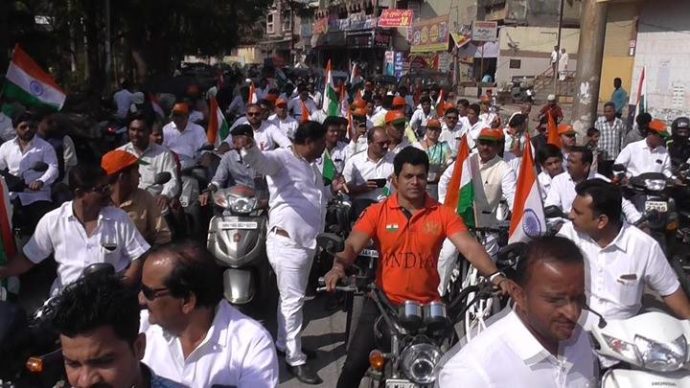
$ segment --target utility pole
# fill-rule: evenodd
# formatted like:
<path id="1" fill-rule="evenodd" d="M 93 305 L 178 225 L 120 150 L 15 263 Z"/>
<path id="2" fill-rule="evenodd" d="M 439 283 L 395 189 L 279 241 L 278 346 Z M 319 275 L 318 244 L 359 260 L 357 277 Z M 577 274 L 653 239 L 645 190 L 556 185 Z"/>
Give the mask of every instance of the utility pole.
<path id="1" fill-rule="evenodd" d="M 561 53 L 561 47 L 562 31 L 564 8 L 564 4 L 565 0 L 561 0 L 560 4 L 559 13 L 559 20 L 557 36 L 557 56 L 556 69 L 558 69 L 560 61 Z M 554 91 L 554 95 L 558 95 L 557 90 L 558 71 L 554 71 L 553 80 Z"/>
<path id="2" fill-rule="evenodd" d="M 111 40 L 111 15 L 110 0 L 105 0 L 105 42 L 104 40 L 105 54 L 105 93 L 109 94 L 111 90 L 112 80 L 112 63 Z"/>
<path id="3" fill-rule="evenodd" d="M 608 2 L 600 2 L 596 0 L 583 0 L 580 28 L 580 34 L 575 88 L 577 93 L 573 103 L 572 122 L 574 129 L 582 135 L 593 125 L 596 118 L 605 38 Z"/>

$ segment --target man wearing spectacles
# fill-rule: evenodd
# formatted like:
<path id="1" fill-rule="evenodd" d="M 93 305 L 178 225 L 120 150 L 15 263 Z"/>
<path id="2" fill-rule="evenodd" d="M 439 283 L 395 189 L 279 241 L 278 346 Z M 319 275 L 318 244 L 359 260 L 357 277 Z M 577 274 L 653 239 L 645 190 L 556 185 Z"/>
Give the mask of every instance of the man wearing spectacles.
<path id="1" fill-rule="evenodd" d="M 150 247 L 125 212 L 109 205 L 111 191 L 106 174 L 100 166 L 88 165 L 77 165 L 69 173 L 69 185 L 74 198 L 41 218 L 32 237 L 20 253 L 9 261 L 8 265 L 0 268 L 0 279 L 23 274 L 52 254 L 57 264 L 57 277 L 51 288 L 51 296 L 57 295 L 67 285 L 78 279 L 85 267 L 95 263 L 111 263 L 117 272 L 123 274 L 125 283 L 129 285 L 138 285 L 141 272 L 141 263 L 139 259 Z"/>
<path id="2" fill-rule="evenodd" d="M 450 108 L 445 111 L 440 135 L 439 140 L 447 142 L 450 148 L 452 156 L 456 158 L 461 137 L 470 129 L 469 121 L 465 118 L 460 119 L 459 111 L 455 108 Z"/>
<path id="3" fill-rule="evenodd" d="M 191 242 L 164 245 L 153 250 L 144 264 L 142 283 L 139 299 L 146 309 L 142 311 L 140 331 L 146 335 L 147 345 L 143 360 L 158 375 L 193 388 L 203 388 L 215 386 L 246 388 L 272 388 L 278 385 L 278 366 L 275 348 L 269 333 L 258 323 L 239 312 L 223 299 L 223 272 L 217 265 L 213 256 L 200 244 Z"/>
<path id="4" fill-rule="evenodd" d="M 248 104 L 246 114 L 246 121 L 251 127 L 253 131 L 253 136 L 257 145 L 262 151 L 275 149 L 279 147 L 286 148 L 290 147 L 292 144 L 289 138 L 275 125 L 273 121 L 262 119 L 264 112 L 258 104 Z M 218 150 L 219 153 L 224 153 L 228 151 L 233 143 L 231 133 L 222 143 Z M 234 124 L 233 128 L 237 126 Z"/>
<path id="5" fill-rule="evenodd" d="M 395 156 L 403 149 L 412 145 L 405 135 L 406 125 L 407 127 L 406 116 L 401 111 L 389 111 L 385 116 L 385 120 L 388 136 L 390 140 L 389 151 Z"/>
<path id="6" fill-rule="evenodd" d="M 378 184 L 380 180 L 388 180 L 391 176 L 393 172 L 393 161 L 394 155 L 389 152 L 390 138 L 383 127 L 374 127 L 367 132 L 368 147 L 365 151 L 354 155 L 346 161 L 343 172 L 343 176 L 347 183 L 349 195 L 355 200 L 360 199 L 368 199 L 372 201 L 378 201 L 385 198 L 384 188 L 385 184 Z M 360 213 L 356 211 L 355 214 Z"/>

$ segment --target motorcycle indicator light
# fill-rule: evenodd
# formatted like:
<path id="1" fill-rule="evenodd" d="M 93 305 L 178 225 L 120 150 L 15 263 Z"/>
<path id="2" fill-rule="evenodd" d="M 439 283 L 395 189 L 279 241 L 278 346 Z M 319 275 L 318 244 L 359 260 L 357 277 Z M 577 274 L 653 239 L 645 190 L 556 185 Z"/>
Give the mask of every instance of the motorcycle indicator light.
<path id="1" fill-rule="evenodd" d="M 30 357 L 26 362 L 25 366 L 28 371 L 34 374 L 39 374 L 43 373 L 44 369 L 44 367 L 43 360 L 39 357 Z"/>
<path id="2" fill-rule="evenodd" d="M 683 334 L 671 343 L 660 343 L 636 334 L 634 342 L 639 351 L 640 357 L 644 367 L 647 369 L 660 372 L 672 372 L 681 369 L 687 361 L 688 353 L 688 344 Z"/>
<path id="3" fill-rule="evenodd" d="M 380 351 L 375 349 L 370 352 L 369 357 L 369 361 L 370 365 L 374 370 L 378 371 L 382 371 L 385 365 L 385 358 L 382 352 Z"/>

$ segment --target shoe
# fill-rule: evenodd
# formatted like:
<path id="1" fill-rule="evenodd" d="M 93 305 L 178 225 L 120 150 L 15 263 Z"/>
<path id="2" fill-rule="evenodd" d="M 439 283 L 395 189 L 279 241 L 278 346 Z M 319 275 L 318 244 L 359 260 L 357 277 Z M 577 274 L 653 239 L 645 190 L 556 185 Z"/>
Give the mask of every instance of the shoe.
<path id="1" fill-rule="evenodd" d="M 323 380 L 318 376 L 318 374 L 311 370 L 307 364 L 304 364 L 295 366 L 287 365 L 287 370 L 293 375 L 300 381 L 305 384 L 314 385 L 322 384 Z"/>
<path id="2" fill-rule="evenodd" d="M 316 357 L 316 351 L 310 349 L 304 348 L 302 348 L 302 352 L 306 355 L 307 359 L 315 359 Z M 276 349 L 277 354 L 282 357 L 285 357 L 286 353 L 284 350 Z"/>

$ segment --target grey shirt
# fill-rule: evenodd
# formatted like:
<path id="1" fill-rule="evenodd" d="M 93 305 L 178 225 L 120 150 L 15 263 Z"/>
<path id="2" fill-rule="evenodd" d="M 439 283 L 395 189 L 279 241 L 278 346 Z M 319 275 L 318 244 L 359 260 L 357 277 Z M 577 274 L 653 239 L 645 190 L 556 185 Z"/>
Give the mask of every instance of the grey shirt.
<path id="1" fill-rule="evenodd" d="M 239 185 L 255 188 L 255 179 L 256 174 L 255 170 L 243 161 L 239 152 L 233 149 L 225 153 L 221 159 L 219 166 L 211 182 L 219 188 L 225 188 Z"/>

